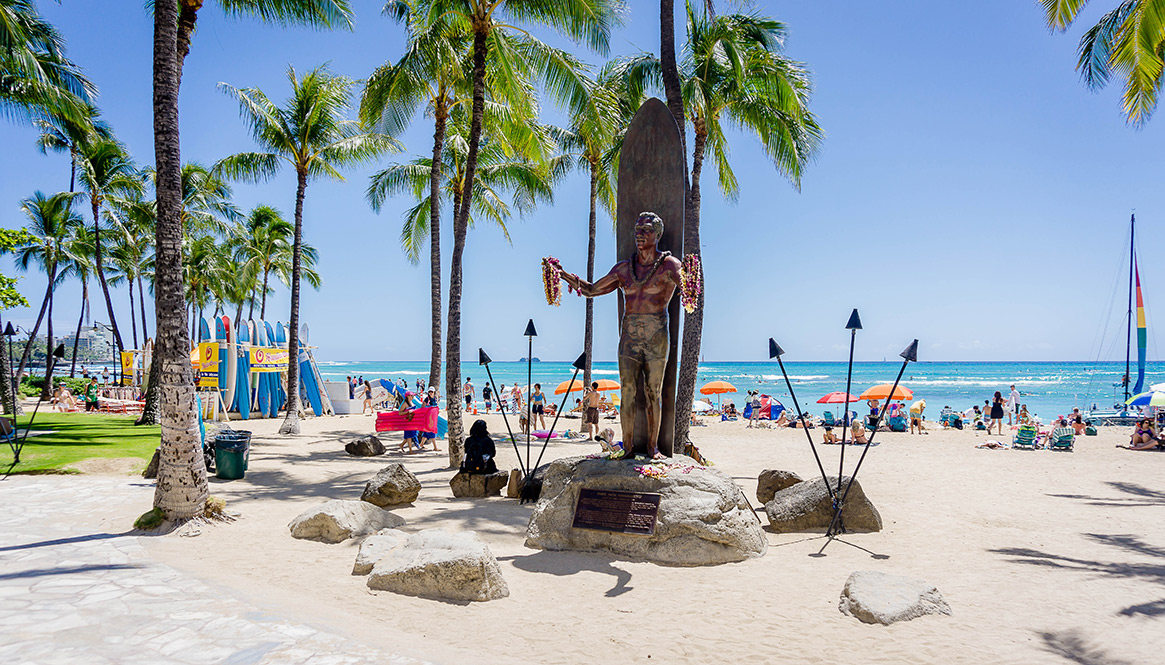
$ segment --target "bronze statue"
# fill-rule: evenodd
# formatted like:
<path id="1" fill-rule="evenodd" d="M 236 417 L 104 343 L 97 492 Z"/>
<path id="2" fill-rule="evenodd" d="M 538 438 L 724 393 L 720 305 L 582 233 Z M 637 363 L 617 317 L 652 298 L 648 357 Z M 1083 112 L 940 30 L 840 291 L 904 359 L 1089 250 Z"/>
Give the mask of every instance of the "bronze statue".
<path id="1" fill-rule="evenodd" d="M 618 354 L 622 406 L 620 413 L 625 457 L 631 454 L 635 420 L 634 405 L 638 396 L 638 379 L 642 373 L 645 390 L 648 457 L 660 457 L 658 444 L 661 416 L 662 389 L 669 351 L 668 317 L 667 308 L 677 288 L 682 286 L 681 262 L 668 252 L 659 252 L 657 245 L 664 232 L 663 220 L 653 212 L 642 212 L 635 223 L 635 254 L 614 266 L 609 273 L 592 284 L 573 274 L 562 272 L 559 278 L 584 296 L 593 297 L 608 294 L 619 288 L 623 289 L 625 301 Z"/>

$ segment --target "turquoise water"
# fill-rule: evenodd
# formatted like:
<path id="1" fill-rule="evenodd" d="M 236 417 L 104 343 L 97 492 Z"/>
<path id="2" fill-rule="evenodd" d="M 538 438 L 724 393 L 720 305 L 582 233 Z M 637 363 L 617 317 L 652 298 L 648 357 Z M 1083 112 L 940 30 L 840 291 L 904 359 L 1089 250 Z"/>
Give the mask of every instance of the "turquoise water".
<path id="1" fill-rule="evenodd" d="M 908 365 L 901 383 L 915 392 L 915 399 L 926 398 L 929 415 L 948 405 L 962 410 L 991 398 L 997 389 L 1007 396 L 1010 384 L 1015 383 L 1030 411 L 1046 418 L 1069 412 L 1074 408 L 1111 408 L 1120 396 L 1121 388 L 1112 386 L 1123 376 L 1124 362 L 921 362 Z M 737 395 L 725 395 L 741 406 L 749 388 L 774 396 L 792 409 L 789 392 L 775 362 L 710 362 L 700 364 L 697 386 L 716 380 L 729 381 L 739 390 Z M 788 362 L 786 368 L 802 408 L 817 414 L 828 408 L 815 402 L 829 392 L 845 390 L 847 364 L 843 362 Z M 342 380 L 349 375 L 362 375 L 366 378 L 406 379 L 410 387 L 428 376 L 429 362 L 321 361 L 319 370 L 327 380 Z M 863 362 L 854 364 L 852 394 L 857 395 L 874 384 L 893 382 L 902 362 Z M 533 362 L 532 379 L 550 392 L 574 373 L 569 362 Z M 490 366 L 496 384 L 526 384 L 526 363 L 494 361 Z M 475 363 L 462 363 L 462 377 L 471 377 L 479 395 L 486 378 L 485 369 Z M 593 367 L 595 378 L 619 379 L 616 362 L 596 362 Z M 1145 386 L 1165 381 L 1165 362 L 1148 363 Z"/>

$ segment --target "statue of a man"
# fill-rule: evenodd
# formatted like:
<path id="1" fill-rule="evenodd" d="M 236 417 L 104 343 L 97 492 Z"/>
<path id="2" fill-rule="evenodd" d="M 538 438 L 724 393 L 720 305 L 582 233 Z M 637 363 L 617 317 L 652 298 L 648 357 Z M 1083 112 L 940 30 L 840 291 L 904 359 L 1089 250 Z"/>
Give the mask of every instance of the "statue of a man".
<path id="1" fill-rule="evenodd" d="M 617 263 L 608 274 L 591 284 L 574 274 L 562 273 L 560 278 L 584 296 L 593 297 L 608 294 L 619 288 L 623 289 L 625 301 L 618 354 L 622 401 L 621 420 L 625 457 L 631 452 L 636 414 L 633 407 L 638 396 L 638 378 L 643 375 L 645 391 L 648 455 L 653 458 L 659 457 L 658 444 L 662 404 L 662 389 L 669 353 L 668 306 L 677 287 L 681 286 L 681 262 L 668 252 L 659 252 L 657 245 L 664 232 L 663 220 L 653 212 L 642 212 L 635 223 L 636 253 L 628 259 Z"/>

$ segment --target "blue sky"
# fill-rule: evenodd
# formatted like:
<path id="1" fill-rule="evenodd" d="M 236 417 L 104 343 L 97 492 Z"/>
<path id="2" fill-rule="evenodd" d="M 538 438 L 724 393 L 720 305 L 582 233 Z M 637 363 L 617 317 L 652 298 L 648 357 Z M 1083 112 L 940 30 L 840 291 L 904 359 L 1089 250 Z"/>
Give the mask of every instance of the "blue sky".
<path id="1" fill-rule="evenodd" d="M 768 336 L 776 336 L 793 360 L 843 360 L 849 342 L 843 327 L 851 308 L 858 307 L 864 323 L 856 358 L 871 360 L 894 355 L 917 336 L 922 360 L 1093 360 L 1099 353 L 1098 333 L 1118 326 L 1125 293 L 1128 213 L 1137 210 L 1139 246 L 1145 250 L 1162 244 L 1165 190 L 1160 183 L 1165 134 L 1160 117 L 1138 132 L 1124 124 L 1118 86 L 1093 95 L 1083 87 L 1074 68 L 1078 37 L 1112 3 L 1096 3 L 1067 35 L 1049 34 L 1034 1 L 986 0 L 974 3 L 757 1 L 758 10 L 788 23 L 787 55 L 808 63 L 816 85 L 812 105 L 828 137 L 798 192 L 774 171 L 750 137 L 734 132 L 731 157 L 742 189 L 736 205 L 722 200 L 711 172 L 703 178 L 702 232 L 707 296 L 703 350 L 706 360 L 763 360 Z M 408 264 L 396 240 L 408 199 L 393 200 L 377 215 L 364 200 L 369 167 L 348 171 L 346 182 L 313 182 L 305 199 L 305 239 L 319 248 L 324 286 L 320 292 L 304 289 L 301 312 L 323 359 L 415 360 L 428 358 L 428 266 Z M 259 87 L 277 100 L 287 96 L 286 66 L 305 70 L 329 61 L 334 71 L 359 79 L 401 52 L 403 32 L 378 12 L 382 1 L 355 0 L 358 27 L 352 33 L 285 29 L 226 18 L 212 1 L 203 10 L 184 73 L 181 102 L 182 158 L 206 163 L 253 146 L 232 101 L 217 89 L 218 82 Z M 545 305 L 538 259 L 551 254 L 581 273 L 586 253 L 586 179 L 580 173 L 561 184 L 554 203 L 510 224 L 511 246 L 494 227 L 472 228 L 466 250 L 462 337 L 464 358 L 484 345 L 497 360 L 525 356 L 524 322 L 534 317 L 540 333 L 535 354 L 545 359 L 572 359 L 582 347 L 583 301 L 565 294 L 562 308 Z M 98 3 L 66 0 L 38 4 L 67 37 L 69 53 L 101 88 L 100 107 L 140 163 L 152 163 L 150 78 L 152 23 L 140 2 Z M 20 227 L 19 201 L 38 189 L 49 192 L 68 188 L 68 158 L 37 153 L 33 130 L 7 122 L 0 124 L 0 224 Z M 657 3 L 631 0 L 625 25 L 612 39 L 612 57 L 658 48 Z M 292 215 L 296 182 L 289 171 L 264 186 L 236 184 L 235 199 L 244 210 L 264 202 Z M 596 358 L 613 360 L 617 335 L 614 295 L 596 305 Z M 1146 254 L 1141 268 L 1153 339 L 1153 304 L 1165 298 L 1165 275 Z M 80 286 L 66 283 L 57 293 L 55 328 L 75 326 Z M 430 150 L 431 121 L 419 116 L 394 162 Z M 30 273 L 19 284 L 34 307 L 8 313 L 18 324 L 32 325 L 45 279 Z M 601 217 L 597 271 L 616 261 L 610 221 Z M 267 305 L 284 319 L 288 292 L 280 288 Z M 128 295 L 115 293 L 119 322 L 128 315 Z M 446 214 L 446 276 L 452 234 Z M 546 100 L 546 121 L 562 119 Z M 589 63 L 603 58 L 574 47 Z M 96 319 L 108 319 L 95 299 Z"/>

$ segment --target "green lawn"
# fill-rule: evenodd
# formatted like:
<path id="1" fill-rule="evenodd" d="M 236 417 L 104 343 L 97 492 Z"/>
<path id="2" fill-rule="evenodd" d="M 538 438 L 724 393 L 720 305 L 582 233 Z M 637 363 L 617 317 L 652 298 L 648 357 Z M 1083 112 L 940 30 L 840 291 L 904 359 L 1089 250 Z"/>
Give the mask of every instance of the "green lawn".
<path id="1" fill-rule="evenodd" d="M 70 413 L 46 413 L 42 411 L 37 414 L 29 437 L 21 453 L 21 461 L 10 471 L 15 474 L 66 472 L 63 468 L 87 458 L 141 458 L 143 469 L 160 441 L 160 426 L 134 426 L 135 416 Z M 13 455 L 9 446 L 0 444 L 0 474 L 12 465 Z M 28 414 L 17 419 L 18 428 L 26 427 L 32 411 Z M 51 433 L 36 435 L 36 430 L 51 430 Z"/>

